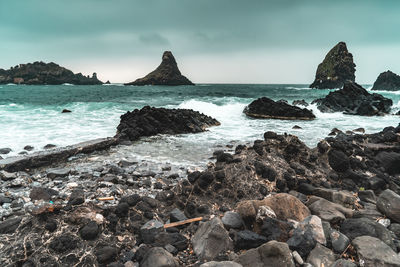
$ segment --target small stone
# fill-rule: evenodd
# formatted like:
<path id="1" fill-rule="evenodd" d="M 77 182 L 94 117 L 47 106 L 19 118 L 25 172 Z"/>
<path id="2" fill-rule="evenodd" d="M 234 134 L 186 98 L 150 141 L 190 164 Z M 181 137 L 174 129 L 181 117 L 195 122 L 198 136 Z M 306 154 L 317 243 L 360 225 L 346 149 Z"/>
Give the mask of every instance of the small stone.
<path id="1" fill-rule="evenodd" d="M 304 261 L 300 255 L 297 251 L 293 251 L 292 254 L 294 259 L 299 265 L 303 265 L 304 263 Z"/>
<path id="2" fill-rule="evenodd" d="M 68 176 L 70 173 L 70 169 L 51 169 L 47 170 L 47 177 L 51 179 L 60 178 Z"/>
<path id="3" fill-rule="evenodd" d="M 43 200 L 48 201 L 53 197 L 51 196 L 55 196 L 59 194 L 59 192 L 50 188 L 38 187 L 34 187 L 31 191 L 29 197 L 33 200 Z"/>
<path id="4" fill-rule="evenodd" d="M 32 146 L 28 145 L 24 147 L 24 150 L 29 151 L 31 151 L 35 148 Z"/>
<path id="5" fill-rule="evenodd" d="M 350 243 L 350 241 L 348 237 L 338 231 L 334 230 L 333 229 L 330 233 L 330 238 L 332 245 L 333 250 L 337 253 L 341 253 L 344 252 L 344 251 Z"/>
<path id="6" fill-rule="evenodd" d="M 307 259 L 307 262 L 310 263 L 314 266 L 330 266 L 335 262 L 336 258 L 335 254 L 329 249 L 325 247 L 318 243 L 317 243 L 316 247 L 311 251 Z"/>
<path id="7" fill-rule="evenodd" d="M 385 228 L 389 227 L 390 223 L 391 223 L 390 220 L 391 219 L 379 219 L 378 222 L 379 223 L 385 227 L 387 227 Z"/>
<path id="8" fill-rule="evenodd" d="M 115 214 L 119 217 L 121 218 L 123 217 L 127 217 L 129 212 L 129 207 L 128 203 L 124 202 L 120 202 L 117 206 L 115 210 Z"/>
<path id="9" fill-rule="evenodd" d="M 79 232 L 82 239 L 87 240 L 92 240 L 96 239 L 96 238 L 99 233 L 99 228 L 96 222 L 92 221 L 91 221 L 79 230 Z"/>
<path id="10" fill-rule="evenodd" d="M 0 176 L 1 180 L 5 181 L 9 181 L 17 178 L 17 177 L 16 173 L 11 173 L 4 171 L 0 171 Z"/>
<path id="11" fill-rule="evenodd" d="M 83 189 L 79 188 L 76 188 L 71 194 L 69 198 L 68 204 L 73 205 L 79 205 L 84 203 L 85 199 L 84 193 Z"/>
<path id="12" fill-rule="evenodd" d="M 232 261 L 219 261 L 221 262 L 215 261 L 212 261 L 205 263 L 199 266 L 202 267 L 244 267 L 240 264 Z"/>
<path id="13" fill-rule="evenodd" d="M 245 231 L 240 231 L 235 234 L 234 242 L 235 246 L 235 248 L 239 250 L 244 249 L 256 248 L 257 247 L 267 242 L 268 242 L 267 238 L 256 233 L 248 230 L 243 230 Z"/>
<path id="14" fill-rule="evenodd" d="M 351 261 L 343 259 L 340 259 L 336 261 L 329 267 L 357 267 L 357 265 Z"/>
<path id="15" fill-rule="evenodd" d="M 243 222 L 240 215 L 236 212 L 231 211 L 227 211 L 224 215 L 221 220 L 224 225 L 228 230 L 231 228 L 236 229 L 240 229 L 242 226 L 243 228 Z"/>
<path id="16" fill-rule="evenodd" d="M 173 222 L 183 221 L 188 219 L 182 211 L 176 208 L 174 209 L 170 212 L 170 221 Z"/>
<path id="17" fill-rule="evenodd" d="M 145 244 L 150 244 L 154 242 L 156 235 L 164 231 L 164 225 L 162 222 L 153 219 L 149 221 L 142 226 L 140 230 L 140 234 L 142 239 Z"/>
<path id="18" fill-rule="evenodd" d="M 140 264 L 141 267 L 177 267 L 179 266 L 178 262 L 174 259 L 173 255 L 164 249 L 160 247 L 155 247 L 148 250 Z"/>
<path id="19" fill-rule="evenodd" d="M 103 246 L 105 247 L 100 247 L 96 249 L 95 253 L 98 262 L 103 264 L 108 263 L 110 263 L 115 260 L 116 256 L 117 256 L 117 252 L 116 248 L 109 246 Z"/>

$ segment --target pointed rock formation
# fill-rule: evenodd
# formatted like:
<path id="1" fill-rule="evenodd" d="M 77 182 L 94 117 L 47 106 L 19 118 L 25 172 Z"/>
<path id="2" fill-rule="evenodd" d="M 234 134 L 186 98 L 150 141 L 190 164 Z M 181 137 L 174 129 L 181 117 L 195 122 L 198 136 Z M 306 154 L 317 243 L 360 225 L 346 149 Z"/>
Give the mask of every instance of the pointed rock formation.
<path id="1" fill-rule="evenodd" d="M 174 57 L 170 51 L 164 51 L 162 58 L 162 63 L 157 67 L 158 68 L 144 77 L 138 79 L 133 82 L 127 83 L 124 85 L 135 85 L 139 86 L 144 85 L 167 85 L 171 86 L 182 85 L 195 85 L 191 81 L 181 74 Z"/>
<path id="2" fill-rule="evenodd" d="M 332 48 L 326 56 L 322 63 L 318 66 L 315 80 L 310 86 L 310 88 L 324 89 L 341 88 L 346 81 L 355 81 L 355 66 L 352 54 L 348 52 L 347 47 L 345 42 L 339 42 L 336 46 Z"/>
<path id="3" fill-rule="evenodd" d="M 366 116 L 381 115 L 389 113 L 392 105 L 393 101 L 379 94 L 372 94 L 356 83 L 350 82 L 346 82 L 342 89 L 331 92 L 324 98 L 318 99 L 312 102 L 318 104 L 318 109 L 322 112 L 344 112 L 345 114 Z"/>
<path id="4" fill-rule="evenodd" d="M 384 72 L 379 75 L 372 88 L 372 90 L 378 90 L 395 91 L 400 90 L 400 76 L 388 70 L 389 71 Z"/>
<path id="5" fill-rule="evenodd" d="M 102 84 L 102 82 L 97 79 L 97 74 L 94 72 L 92 77 L 82 75 L 81 73 L 75 74 L 71 71 L 54 63 L 34 62 L 35 63 L 22 64 L 12 67 L 8 70 L 0 69 L 0 84 L 4 84 L 13 83 L 18 84 L 39 85 L 43 84 L 54 85 L 58 85 L 66 83 L 77 85 L 93 85 Z"/>

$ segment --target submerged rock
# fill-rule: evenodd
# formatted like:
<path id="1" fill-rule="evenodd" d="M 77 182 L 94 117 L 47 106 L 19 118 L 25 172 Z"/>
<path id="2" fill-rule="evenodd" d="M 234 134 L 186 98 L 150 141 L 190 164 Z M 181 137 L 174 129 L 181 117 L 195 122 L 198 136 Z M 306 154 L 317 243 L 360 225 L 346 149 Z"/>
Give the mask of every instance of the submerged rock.
<path id="1" fill-rule="evenodd" d="M 400 90 L 400 76 L 388 70 L 388 71 L 381 73 L 373 85 L 372 90 L 376 90 L 395 91 Z"/>
<path id="2" fill-rule="evenodd" d="M 345 42 L 340 42 L 329 51 L 322 63 L 318 66 L 314 82 L 310 86 L 310 88 L 324 89 L 331 88 L 341 88 L 346 81 L 355 81 L 355 66 L 352 54 L 348 52 L 347 47 Z"/>
<path id="3" fill-rule="evenodd" d="M 318 109 L 322 112 L 344 112 L 345 114 L 367 116 L 381 115 L 389 113 L 392 105 L 393 101 L 379 94 L 370 94 L 362 87 L 356 83 L 350 82 L 346 82 L 343 87 L 343 89 L 331 92 L 324 98 L 319 99 L 312 101 L 318 105 Z"/>
<path id="4" fill-rule="evenodd" d="M 141 110 L 136 109 L 132 112 L 128 112 L 121 116 L 121 121 L 117 128 L 117 137 L 121 139 L 128 139 L 132 141 L 144 136 L 151 136 L 159 134 L 173 134 L 194 133 L 203 132 L 209 127 L 221 124 L 216 120 L 208 116 L 192 110 L 186 109 L 168 109 L 145 106 Z"/>
<path id="5" fill-rule="evenodd" d="M 39 85 L 43 84 L 56 85 L 60 85 L 65 83 L 77 85 L 97 85 L 102 83 L 97 77 L 96 73 L 93 73 L 92 77 L 82 75 L 81 73 L 75 74 L 71 71 L 54 63 L 34 62 L 35 63 L 22 64 L 18 65 L 7 70 L 0 70 L 0 84 L 4 84 L 13 83 L 18 84 Z"/>
<path id="6" fill-rule="evenodd" d="M 195 85 L 191 81 L 181 74 L 174 57 L 170 51 L 165 51 L 162 57 L 162 63 L 157 67 L 158 68 L 144 77 L 136 80 L 130 83 L 126 83 L 125 85 L 135 85 L 139 86 L 144 85 L 167 85 L 171 86 L 182 85 Z"/>
<path id="7" fill-rule="evenodd" d="M 312 111 L 304 108 L 303 109 L 296 106 L 289 105 L 288 103 L 281 101 L 276 102 L 266 97 L 262 97 L 254 101 L 247 106 L 243 111 L 247 116 L 257 118 L 273 119 L 296 120 L 311 120 L 315 118 L 315 116 Z"/>

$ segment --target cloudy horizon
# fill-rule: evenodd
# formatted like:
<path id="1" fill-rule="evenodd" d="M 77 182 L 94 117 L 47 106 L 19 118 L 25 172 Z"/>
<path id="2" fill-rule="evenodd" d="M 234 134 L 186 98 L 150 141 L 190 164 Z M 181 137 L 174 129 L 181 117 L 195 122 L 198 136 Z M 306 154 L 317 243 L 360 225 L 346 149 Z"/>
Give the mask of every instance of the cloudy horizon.
<path id="1" fill-rule="evenodd" d="M 171 50 L 175 56 L 182 73 L 196 83 L 295 83 L 308 84 L 313 81 L 316 69 L 329 50 L 340 41 L 346 42 L 356 64 L 356 81 L 363 84 L 372 84 L 380 73 L 389 69 L 400 74 L 400 59 L 395 55 L 400 55 L 400 36 L 395 34 L 400 25 L 398 17 L 400 2 L 386 0 L 382 1 L 320 1 L 315 0 L 297 1 L 282 0 L 264 1 L 205 0 L 201 1 L 157 0 L 137 1 L 119 0 L 114 1 L 98 0 L 74 0 L 66 2 L 59 0 L 24 0 L 18 1 L 0 0 L 0 33 L 3 38 L 0 47 L 0 69 L 35 61 L 55 62 L 74 71 L 89 74 L 96 72 L 101 80 L 115 82 L 129 82 L 145 75 L 159 65 L 163 51 Z"/>

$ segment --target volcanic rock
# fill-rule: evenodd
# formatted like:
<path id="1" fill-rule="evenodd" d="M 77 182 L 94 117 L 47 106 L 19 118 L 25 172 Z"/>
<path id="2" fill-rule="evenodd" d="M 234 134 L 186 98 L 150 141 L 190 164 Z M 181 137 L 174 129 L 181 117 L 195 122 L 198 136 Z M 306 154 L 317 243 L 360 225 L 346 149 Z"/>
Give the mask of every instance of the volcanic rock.
<path id="1" fill-rule="evenodd" d="M 346 82 L 343 87 L 343 89 L 331 92 L 324 98 L 318 99 L 312 102 L 318 104 L 318 109 L 322 112 L 344 112 L 345 114 L 354 115 L 369 116 L 388 114 L 393 103 L 391 99 L 386 98 L 379 94 L 374 93 L 372 94 L 368 93 L 364 88 L 357 84 L 352 82 Z"/>
<path id="2" fill-rule="evenodd" d="M 395 91 L 400 90 L 400 76 L 388 70 L 388 71 L 381 73 L 378 77 L 373 86 L 371 90 L 376 90 Z"/>
<path id="3" fill-rule="evenodd" d="M 346 81 L 355 81 L 355 66 L 352 54 L 348 52 L 347 48 L 346 43 L 340 42 L 329 51 L 322 63 L 318 66 L 316 74 L 315 80 L 310 86 L 310 88 L 324 89 L 335 88 L 341 88 Z"/>
<path id="4" fill-rule="evenodd" d="M 174 57 L 170 51 L 164 51 L 162 58 L 162 62 L 157 68 L 157 69 L 142 78 L 138 79 L 133 82 L 127 83 L 124 85 L 135 85 L 139 86 L 146 85 L 167 85 L 171 86 L 184 85 L 195 85 L 191 81 L 181 74 Z"/>
<path id="5" fill-rule="evenodd" d="M 249 117 L 269 119 L 297 120 L 311 120 L 315 118 L 315 116 L 312 111 L 304 108 L 303 109 L 296 106 L 290 105 L 282 101 L 278 101 L 276 102 L 266 97 L 263 97 L 255 100 L 246 107 L 243 112 Z"/>
<path id="6" fill-rule="evenodd" d="M 218 121 L 208 116 L 192 110 L 186 109 L 167 109 L 146 106 L 140 110 L 136 109 L 132 112 L 128 112 L 121 116 L 121 121 L 117 128 L 117 133 L 116 137 L 120 138 L 121 140 L 126 139 L 133 141 L 144 136 L 151 136 L 159 134 L 173 134 L 196 133 L 205 131 L 207 127 L 221 125 Z"/>
<path id="7" fill-rule="evenodd" d="M 77 85 L 97 85 L 102 83 L 97 77 L 95 72 L 92 77 L 82 75 L 81 73 L 75 74 L 71 71 L 54 63 L 34 62 L 35 63 L 21 64 L 13 67 L 8 70 L 4 70 L 0 71 L 0 84 L 16 83 L 17 84 L 39 85 L 43 84 L 56 85 L 60 85 L 66 83 Z"/>

